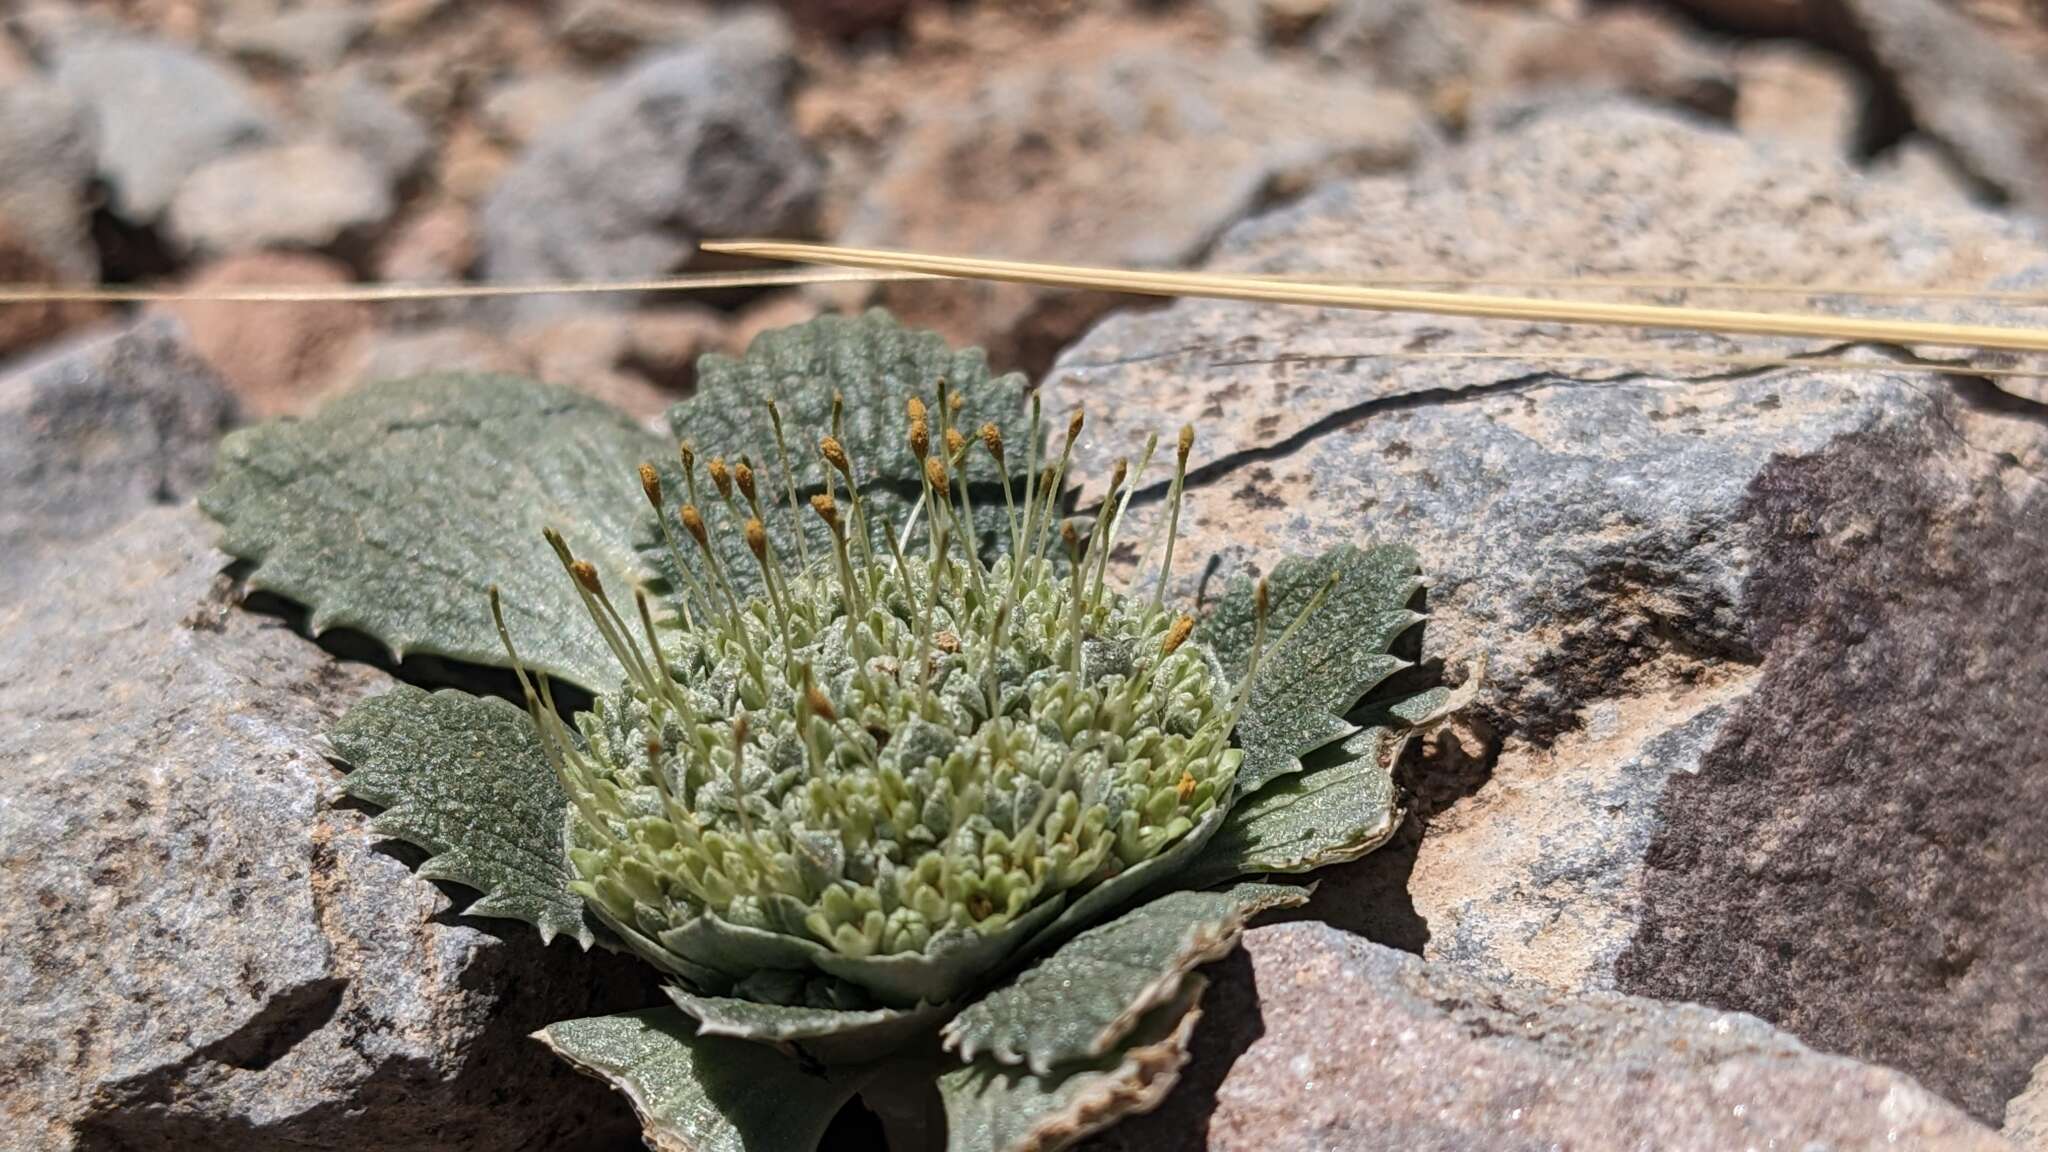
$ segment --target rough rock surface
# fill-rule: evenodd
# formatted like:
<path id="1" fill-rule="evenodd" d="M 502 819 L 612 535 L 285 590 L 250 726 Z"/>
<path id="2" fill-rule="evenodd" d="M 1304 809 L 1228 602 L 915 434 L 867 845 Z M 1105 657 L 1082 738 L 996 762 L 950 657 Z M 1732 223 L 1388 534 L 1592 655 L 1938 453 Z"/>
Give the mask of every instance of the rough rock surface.
<path id="1" fill-rule="evenodd" d="M 2048 607 L 2040 557 L 2048 540 L 2048 423 L 2039 407 L 1984 380 L 1887 370 L 1898 350 L 1849 350 L 1869 367 L 1818 371 L 1724 361 L 1816 347 L 1403 316 L 1190 302 L 1106 322 L 1056 366 L 1049 402 L 1093 405 L 1079 474 L 1100 477 L 1150 429 L 1201 428 L 1176 577 L 1191 590 L 1212 554 L 1227 571 L 1361 536 L 1414 544 L 1433 578 L 1428 656 L 1459 670 L 1481 651 L 1492 656 L 1481 719 L 1416 776 L 1418 816 L 1401 841 L 1326 883 L 1321 911 L 1341 923 L 1496 979 L 1694 1000 L 1755 1012 L 1815 1045 L 1898 1066 L 1991 1120 L 2048 1047 L 2036 960 L 2048 947 L 2048 724 L 2028 702 L 2048 695 Z M 2048 268 L 2048 247 L 2021 226 L 1962 207 L 1931 214 L 1910 190 L 1857 181 L 1847 170 L 1620 105 L 1560 109 L 1431 164 L 1411 181 L 1360 180 L 1238 229 L 1219 251 L 1216 268 L 1338 276 L 1417 270 L 1512 277 L 1626 271 L 1763 281 L 2018 284 Z"/>
<path id="2" fill-rule="evenodd" d="M 1918 125 L 1951 148 L 1974 175 L 2036 213 L 2048 214 L 2048 74 L 1957 10 L 1936 0 L 1842 0 L 1870 49 L 1897 83 Z"/>
<path id="3" fill-rule="evenodd" d="M 1183 44 L 1124 39 L 1090 43 L 1070 37 L 1038 48 L 964 93 L 941 87 L 906 112 L 906 128 L 841 234 L 847 244 L 1124 266 L 1181 266 L 1199 257 L 1225 228 L 1276 196 L 1295 194 L 1321 178 L 1404 167 L 1428 139 L 1428 129 L 1412 99 L 1369 82 L 1257 56 L 1246 49 L 1203 51 Z M 1114 301 L 1105 298 L 1040 292 L 1019 285 L 914 285 L 882 292 L 882 300 L 905 320 L 988 349 L 993 363 L 1038 370 Z"/>
<path id="4" fill-rule="evenodd" d="M 56 559 L 0 617 L 0 771 L 8 801 L 0 810 L 0 921 L 13 945 L 0 952 L 0 1107 L 13 1149 L 513 1149 L 630 1147 L 635 1124 L 616 1096 L 573 1073 L 524 1036 L 554 1019 L 648 1001 L 635 964 L 540 944 L 528 929 L 452 916 L 445 897 L 367 835 L 365 813 L 334 804 L 336 775 L 315 738 L 355 697 L 389 683 L 381 673 L 335 660 L 276 620 L 237 609 L 207 522 L 190 506 L 150 510 L 94 543 Z"/>
<path id="5" fill-rule="evenodd" d="M 168 225 L 176 240 L 196 253 L 217 254 L 272 247 L 322 249 L 369 232 L 389 217 L 393 207 L 388 174 L 362 155 L 328 142 L 308 142 L 247 150 L 216 160 L 193 172 L 182 185 L 169 210 Z"/>
<path id="6" fill-rule="evenodd" d="M 647 60 L 538 139 L 494 190 L 483 212 L 483 270 L 490 279 L 625 278 L 667 273 L 687 262 L 701 238 L 784 233 L 800 229 L 812 210 L 818 179 L 816 163 L 785 117 L 785 95 L 790 66 L 788 31 L 776 20 L 756 14 L 734 18 L 700 39 Z M 558 308 L 559 300 L 533 303 Z"/>
<path id="7" fill-rule="evenodd" d="M 1746 1148 L 2004 1150 L 1999 1137 L 1899 1073 L 1816 1052 L 1749 1015 L 1606 994 L 1577 997 L 1505 989 L 1320 925 L 1292 924 L 1250 931 L 1243 958 L 1222 965 L 1194 1039 L 1194 1064 L 1158 1112 L 1124 1121 L 1095 1143 L 1095 1149 L 1209 1149 L 1213 1152 L 1309 1152 L 1327 1149 L 1399 1148 L 1419 1152 L 1504 1152 L 1546 1148 L 1712 1150 Z"/>
<path id="8" fill-rule="evenodd" d="M 2043 1152 L 2048 1149 L 2048 1058 L 2036 1068 L 2029 1087 L 2007 1104 L 2003 1133 L 2019 1152 Z"/>
<path id="9" fill-rule="evenodd" d="M 188 347 L 176 322 L 159 318 L 126 330 L 84 333 L 28 362 L 15 364 L 0 381 L 0 588 L 11 603 L 13 586 L 43 554 L 77 546 L 153 504 L 177 501 L 191 496 L 210 473 L 214 446 L 233 414 L 233 402 L 215 374 Z"/>
<path id="10" fill-rule="evenodd" d="M 89 235 L 86 199 L 96 164 L 92 123 L 82 108 L 53 86 L 40 83 L 21 83 L 0 87 L 0 280 L 21 283 L 77 283 L 95 280 L 99 262 Z M 79 304 L 13 304 L 0 307 L 0 355 L 5 355 L 75 325 L 93 313 Z"/>
<path id="11" fill-rule="evenodd" d="M 187 175 L 221 155 L 274 138 L 277 130 L 243 84 L 223 67 L 184 49 L 153 41 L 87 37 L 61 47 L 55 59 L 54 81 L 95 113 L 98 168 L 109 184 L 113 210 L 125 219 L 138 224 L 153 222 L 169 205 Z"/>

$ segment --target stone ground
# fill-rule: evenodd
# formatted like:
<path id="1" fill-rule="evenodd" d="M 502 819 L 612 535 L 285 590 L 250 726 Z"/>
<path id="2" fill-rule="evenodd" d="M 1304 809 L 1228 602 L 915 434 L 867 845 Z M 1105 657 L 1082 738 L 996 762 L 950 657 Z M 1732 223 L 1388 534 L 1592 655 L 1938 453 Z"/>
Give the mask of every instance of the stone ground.
<path id="1" fill-rule="evenodd" d="M 299 412 L 366 378 L 464 366 L 538 374 L 651 418 L 692 387 L 698 353 L 741 348 L 759 330 L 872 299 L 1042 377 L 1052 407 L 1090 406 L 1083 470 L 1098 478 L 1148 430 L 1200 429 L 1176 588 L 1192 594 L 1290 550 L 1376 535 L 1417 545 L 1433 578 L 1424 660 L 1454 681 L 1490 657 L 1477 712 L 1403 768 L 1411 817 L 1388 849 L 1327 879 L 1307 923 L 1260 927 L 1217 977 L 1193 1064 L 1158 1115 L 1107 1135 L 1102 1146 L 1414 1148 L 1926 1146 L 2048 1148 L 2048 774 L 2046 410 L 2040 381 L 1925 369 L 1954 350 L 1853 347 L 1110 298 L 987 286 L 890 285 L 635 299 L 545 297 L 491 305 L 0 304 L 0 866 L 0 920 L 23 947 L 0 950 L 0 1115 L 31 1149 L 633 1147 L 630 1112 L 522 1038 L 551 1018 L 649 1002 L 642 974 L 472 919 L 336 800 L 322 729 L 391 674 L 301 638 L 286 605 L 245 606 L 191 498 L 226 427 Z M 791 0 L 755 9 L 665 0 L 90 2 L 17 4 L 0 25 L 0 281 L 214 285 L 648 276 L 701 268 L 697 240 L 769 233 L 1033 258 L 1319 275 L 1600 276 L 2047 291 L 2048 14 L 2022 0 L 1692 0 L 1661 6 L 1408 0 Z M 2022 304 L 1664 290 L 1607 295 L 1712 306 L 1825 308 L 2039 326 Z M 1818 355 L 1857 363 L 1823 370 L 1730 361 Z"/>

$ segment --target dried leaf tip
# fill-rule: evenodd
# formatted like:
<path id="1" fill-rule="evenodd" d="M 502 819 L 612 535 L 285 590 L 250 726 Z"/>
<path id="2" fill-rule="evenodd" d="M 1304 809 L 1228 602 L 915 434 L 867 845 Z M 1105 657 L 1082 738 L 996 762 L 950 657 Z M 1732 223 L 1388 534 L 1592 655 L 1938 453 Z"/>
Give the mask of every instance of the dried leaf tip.
<path id="1" fill-rule="evenodd" d="M 839 527 L 839 517 L 836 502 L 830 494 L 820 493 L 810 497 L 810 505 L 815 513 L 828 527 L 837 532 Z"/>
<path id="2" fill-rule="evenodd" d="M 991 456 L 999 463 L 1004 462 L 1004 445 L 999 427 L 992 421 L 983 424 L 979 430 L 979 436 Z"/>
<path id="3" fill-rule="evenodd" d="M 578 559 L 572 562 L 569 567 L 572 574 L 578 583 L 586 590 L 593 594 L 603 595 L 602 584 L 597 570 L 590 562 Z"/>
<path id="4" fill-rule="evenodd" d="M 1162 645 L 1162 655 L 1171 655 L 1189 638 L 1195 622 L 1190 616 L 1181 615 L 1172 624 L 1168 630 Z"/>
<path id="5" fill-rule="evenodd" d="M 937 457 L 929 457 L 924 460 L 924 471 L 927 482 L 934 488 L 942 492 L 948 488 L 949 482 L 948 472 L 943 461 Z"/>
<path id="6" fill-rule="evenodd" d="M 696 506 L 686 504 L 679 509 L 678 517 L 685 529 L 700 546 L 707 546 L 708 536 L 703 518 Z"/>
<path id="7" fill-rule="evenodd" d="M 836 721 L 837 713 L 831 702 L 817 686 L 807 668 L 804 675 L 804 691 L 805 703 L 810 712 L 829 722 Z"/>
<path id="8" fill-rule="evenodd" d="M 1192 424 L 1184 424 L 1179 431 L 1178 444 L 1177 450 L 1179 463 L 1184 467 L 1190 455 L 1195 436 Z"/>
<path id="9" fill-rule="evenodd" d="M 722 499 L 730 500 L 732 492 L 732 478 L 725 460 L 722 456 L 715 456 L 709 461 L 708 472 Z"/>
<path id="10" fill-rule="evenodd" d="M 851 482 L 850 462 L 842 444 L 835 436 L 827 435 L 820 440 L 820 454 L 837 470 Z"/>
<path id="11" fill-rule="evenodd" d="M 573 562 L 575 558 L 559 531 L 551 526 L 544 526 L 542 532 L 544 539 L 565 566 Z"/>
<path id="12" fill-rule="evenodd" d="M 750 518 L 744 528 L 745 539 L 750 550 L 757 559 L 765 563 L 767 542 L 764 524 L 757 518 Z"/>
<path id="13" fill-rule="evenodd" d="M 642 462 L 638 467 L 638 474 L 643 491 L 650 503 L 658 511 L 662 505 L 662 485 L 658 472 L 651 464 Z"/>

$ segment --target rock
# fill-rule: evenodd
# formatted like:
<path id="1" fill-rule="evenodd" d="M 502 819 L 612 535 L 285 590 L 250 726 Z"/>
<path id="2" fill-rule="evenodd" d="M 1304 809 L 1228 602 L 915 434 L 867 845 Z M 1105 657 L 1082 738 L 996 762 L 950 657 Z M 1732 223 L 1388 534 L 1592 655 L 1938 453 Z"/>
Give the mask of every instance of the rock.
<path id="1" fill-rule="evenodd" d="M 1795 44 L 1764 43 L 1743 48 L 1736 54 L 1734 67 L 1738 92 L 1734 112 L 1735 127 L 1746 135 L 1802 145 L 1840 156 L 1854 155 L 1865 100 L 1858 77 L 1837 59 Z"/>
<path id="2" fill-rule="evenodd" d="M 2043 1152 L 2048 1149 L 2048 1058 L 2036 1067 L 2030 1086 L 2007 1104 L 2003 1133 L 2019 1152 Z"/>
<path id="3" fill-rule="evenodd" d="M 800 229 L 812 208 L 819 177 L 817 165 L 787 121 L 784 94 L 791 64 L 788 31 L 776 21 L 757 14 L 726 20 L 715 32 L 643 62 L 533 144 L 491 193 L 482 213 L 483 269 L 489 280 L 596 279 L 660 275 L 686 264 L 700 238 L 785 233 Z M 534 301 L 525 311 L 561 310 L 560 301 Z"/>
<path id="4" fill-rule="evenodd" d="M 189 176 L 169 210 L 168 227 L 176 240 L 192 251 L 210 254 L 238 253 L 265 247 L 327 248 L 368 233 L 388 219 L 393 207 L 387 176 L 362 156 L 328 143 L 314 141 L 243 151 L 212 162 Z"/>
<path id="5" fill-rule="evenodd" d="M 1977 197 L 1969 176 L 1959 170 L 1946 149 L 1923 136 L 1915 135 L 1908 137 L 1877 158 L 1871 165 L 1872 172 L 1899 184 L 1914 187 L 1922 198 L 1931 204 L 1967 205 Z"/>
<path id="6" fill-rule="evenodd" d="M 86 204 L 95 167 L 92 125 L 82 109 L 60 91 L 42 83 L 23 83 L 0 88 L 0 282 L 57 284 L 90 283 L 98 278 L 98 258 L 91 242 Z M 10 303 L 0 307 L 0 356 L 6 356 L 80 324 L 97 313 L 86 305 Z"/>
<path id="7" fill-rule="evenodd" d="M 501 373 L 532 376 L 534 370 L 532 360 L 501 338 L 479 329 L 451 325 L 434 328 L 377 332 L 361 347 L 359 359 L 346 375 L 356 383 L 448 372 Z"/>
<path id="8" fill-rule="evenodd" d="M 1529 105 L 1553 102 L 1562 97 L 1631 96 L 1725 120 L 1730 115 L 1735 99 L 1735 76 L 1727 54 L 1665 15 L 1649 8 L 1613 7 L 1571 20 L 1514 8 L 1477 8 L 1466 11 L 1475 28 L 1469 116 L 1477 124 L 1514 121 Z"/>
<path id="9" fill-rule="evenodd" d="M 702 309 L 683 307 L 651 312 L 587 312 L 554 317 L 519 326 L 513 331 L 510 343 L 532 362 L 535 378 L 582 391 L 644 420 L 658 417 L 677 401 L 694 380 L 695 356 L 721 346 L 725 324 L 716 314 Z"/>
<path id="10" fill-rule="evenodd" d="M 475 258 L 476 240 L 474 220 L 467 206 L 451 200 L 418 207 L 392 228 L 381 247 L 376 263 L 377 276 L 384 281 L 403 283 L 448 282 L 462 279 Z"/>
<path id="11" fill-rule="evenodd" d="M 1932 0 L 1841 0 L 1874 55 L 1894 79 L 1921 130 L 1947 144 L 1974 175 L 2009 195 L 2016 205 L 2041 214 L 2048 211 L 2048 78 L 2038 63 L 2021 57 L 1956 9 Z"/>
<path id="12" fill-rule="evenodd" d="M 648 0 L 569 0 L 557 18 L 557 31 L 563 42 L 582 55 L 596 61 L 614 61 L 650 48 L 691 40 L 704 34 L 714 21 L 710 11 L 701 5 L 652 2 Z"/>
<path id="13" fill-rule="evenodd" d="M 371 316 L 366 305 L 341 302 L 300 302 L 184 301 L 164 306 L 180 318 L 190 334 L 191 345 L 229 385 L 249 417 L 263 419 L 306 413 L 327 392 L 345 381 L 341 369 L 360 355 L 357 347 L 370 330 Z M 352 279 L 345 267 L 321 257 L 286 253 L 257 253 L 227 258 L 204 268 L 187 285 L 196 291 L 241 286 L 340 285 Z"/>
<path id="14" fill-rule="evenodd" d="M 1069 37 L 1052 40 L 988 76 L 966 93 L 939 87 L 910 109 L 889 161 L 867 186 L 841 237 L 847 244 L 1124 266 L 1177 267 L 1199 257 L 1224 228 L 1272 199 L 1296 194 L 1320 179 L 1405 166 L 1431 136 L 1413 100 L 1363 81 L 1261 57 L 1245 46 L 1203 51 L 1192 46 Z M 1093 294 L 1053 293 L 1013 285 L 902 283 L 881 290 L 881 300 L 907 322 L 936 329 L 956 342 L 985 346 L 996 366 L 1037 371 L 1113 302 Z"/>
<path id="15" fill-rule="evenodd" d="M 221 21 L 214 34 L 219 46 L 239 58 L 303 73 L 318 73 L 335 67 L 369 31 L 373 17 L 361 8 L 338 5 L 292 8 L 280 11 L 244 13 Z"/>
<path id="16" fill-rule="evenodd" d="M 0 893 L 0 922 L 20 945 L 0 954 L 0 1067 L 11 1086 L 7 1110 L 17 1148 L 543 1149 L 626 1146 L 636 1128 L 622 1101 L 525 1038 L 552 1020 L 653 1001 L 637 965 L 560 942 L 545 949 L 525 926 L 452 916 L 445 896 L 367 832 L 364 812 L 335 804 L 337 771 L 322 757 L 320 735 L 353 699 L 391 684 L 382 672 L 336 660 L 277 621 L 237 609 L 207 522 L 189 506 L 153 510 L 46 568 L 0 625 L 0 704 L 15 721 L 0 732 L 0 765 L 10 803 L 0 809 L 0 855 L 11 881 Z"/>
<path id="17" fill-rule="evenodd" d="M 1324 62 L 1339 68 L 1365 68 L 1376 81 L 1410 91 L 1426 99 L 1436 99 L 1446 86 L 1464 79 L 1471 66 L 1469 46 L 1471 34 L 1460 7 L 1423 0 L 1338 0 L 1314 22 L 1314 47 Z"/>
<path id="18" fill-rule="evenodd" d="M 33 360 L 14 365 L 0 380 L 0 586 L 9 590 L 39 557 L 91 540 L 150 505 L 181 500 L 193 494 L 210 472 L 214 446 L 234 414 L 233 402 L 219 380 L 188 347 L 176 322 L 159 318 L 124 330 L 85 333 Z"/>
<path id="19" fill-rule="evenodd" d="M 510 78 L 493 89 L 484 99 L 480 111 L 484 124 L 498 142 L 511 147 L 523 147 L 570 117 L 603 87 L 598 81 L 575 74 L 558 72 Z"/>
<path id="20" fill-rule="evenodd" d="M 210 61 L 187 50 L 157 41 L 93 38 L 67 43 L 57 50 L 53 75 L 57 84 L 91 110 L 97 122 L 96 142 L 99 171 L 108 184 L 113 212 L 131 223 L 147 225 L 165 211 L 188 175 L 230 152 L 268 141 L 277 135 L 274 125 L 239 79 Z"/>
<path id="21" fill-rule="evenodd" d="M 1584 331 L 1552 326 L 1191 301 L 1109 320 L 1060 360 L 1047 384 L 1050 412 L 1092 406 L 1075 474 L 1099 479 L 1150 430 L 1200 427 L 1176 583 L 1192 590 L 1206 555 L 1235 571 L 1350 539 L 1401 540 L 1417 547 L 1432 578 L 1427 656 L 1460 671 L 1479 652 L 1491 655 L 1481 715 L 1413 779 L 1417 816 L 1401 842 L 1324 882 L 1324 915 L 1492 979 L 1692 1000 L 1753 1012 L 1821 1047 L 1896 1066 L 1991 1121 L 2048 1045 L 2031 958 L 2048 952 L 2048 774 L 2048 720 L 2024 702 L 2048 695 L 2048 606 L 2040 558 L 2048 541 L 2048 431 L 2033 404 L 1988 382 L 1890 370 L 1888 354 L 1861 354 L 1869 366 L 1825 372 L 1749 363 L 1829 344 Z M 1621 105 L 1553 109 L 1428 165 L 1411 180 L 1360 180 L 1235 230 L 1211 266 L 1260 273 L 1537 277 L 1575 273 L 1794 283 L 2025 285 L 2048 273 L 2048 246 L 2017 223 L 1961 207 L 1931 210 L 1912 188 L 1858 180 L 1841 162 L 1775 149 Z M 1865 300 L 1857 310 L 2026 324 L 2023 311 Z M 1663 298 L 1726 306 L 1726 292 L 1663 293 Z M 1156 519 L 1150 503 L 1133 513 L 1133 541 Z"/>
<path id="22" fill-rule="evenodd" d="M 1519 1152 L 1526 1149 L 1910 1148 L 2006 1152 L 1999 1137 L 1898 1072 L 1816 1052 L 1752 1016 L 1614 995 L 1571 997 L 1496 986 L 1318 924 L 1299 923 L 1253 929 L 1245 939 L 1249 960 L 1224 964 L 1194 1037 L 1192 1065 L 1157 1113 L 1124 1120 L 1092 1144 L 1093 1149 L 1207 1149 L 1211 1152 L 1395 1148 L 1426 1152 Z"/>
<path id="23" fill-rule="evenodd" d="M 416 176 L 433 153 L 434 138 L 423 121 L 401 104 L 384 87 L 353 69 L 313 88 L 312 110 L 334 141 L 364 157 L 394 183 L 402 183 Z"/>

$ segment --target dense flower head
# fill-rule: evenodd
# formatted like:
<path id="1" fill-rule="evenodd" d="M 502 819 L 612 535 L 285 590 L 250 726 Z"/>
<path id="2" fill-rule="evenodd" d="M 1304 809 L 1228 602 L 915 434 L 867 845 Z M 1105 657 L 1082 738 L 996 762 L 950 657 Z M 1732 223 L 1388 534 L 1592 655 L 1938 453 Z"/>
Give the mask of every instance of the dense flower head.
<path id="1" fill-rule="evenodd" d="M 949 424 L 944 394 L 935 412 L 912 400 L 905 432 L 923 469 L 918 537 L 872 520 L 860 494 L 858 464 L 833 435 L 818 444 L 829 482 L 803 509 L 792 487 L 786 506 L 757 490 L 752 464 L 706 461 L 712 491 L 699 491 L 695 451 L 681 449 L 689 494 L 670 507 L 658 471 L 644 465 L 640 480 L 673 552 L 677 601 L 659 614 L 636 593 L 637 622 L 616 607 L 594 570 L 549 536 L 622 669 L 622 684 L 568 726 L 554 709 L 545 684 L 527 689 L 547 750 L 571 800 L 567 833 L 577 892 L 632 948 L 670 972 L 754 999 L 846 1007 L 910 996 L 862 962 L 980 956 L 964 968 L 984 969 L 1068 902 L 1179 843 L 1229 806 L 1241 754 L 1230 738 L 1244 695 L 1160 597 L 1133 598 L 1108 585 L 1107 561 L 1132 485 L 1121 461 L 1094 520 L 1059 519 L 1060 491 L 1081 418 L 1069 424 L 1065 450 L 1015 492 L 1003 468 L 1001 545 L 991 559 L 977 548 L 964 456 L 978 449 L 1004 463 L 1002 433 L 992 424 L 970 437 Z M 811 515 L 827 528 L 831 549 L 780 556 L 763 519 Z M 697 501 L 716 498 L 743 536 L 752 569 L 733 572 Z M 907 984 L 923 1000 L 954 994 L 957 973 Z M 1171 498 L 1176 508 L 1190 437 L 1183 435 Z"/>

